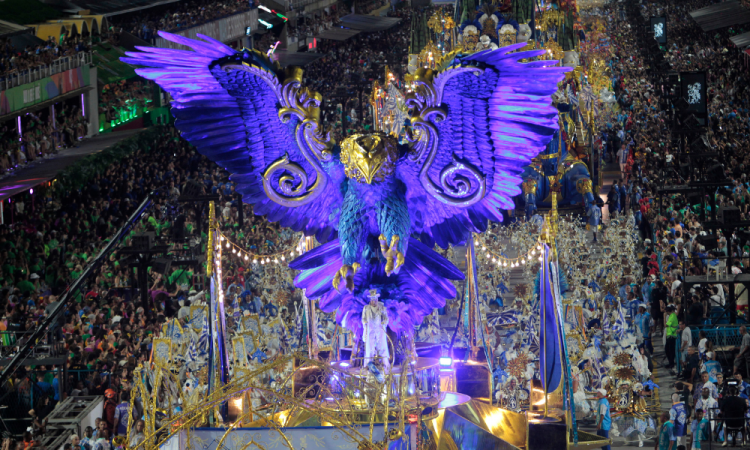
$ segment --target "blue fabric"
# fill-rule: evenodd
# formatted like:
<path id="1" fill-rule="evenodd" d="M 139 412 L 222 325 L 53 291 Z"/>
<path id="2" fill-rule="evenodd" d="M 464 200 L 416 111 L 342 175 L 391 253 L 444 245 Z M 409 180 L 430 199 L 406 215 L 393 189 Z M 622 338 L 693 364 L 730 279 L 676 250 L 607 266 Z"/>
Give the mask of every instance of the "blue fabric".
<path id="1" fill-rule="evenodd" d="M 52 382 L 52 387 L 54 391 L 54 400 L 59 402 L 60 398 L 60 390 L 59 381 L 57 377 L 55 377 Z"/>
<path id="2" fill-rule="evenodd" d="M 36 383 L 37 391 L 35 394 L 40 395 L 48 395 L 52 392 L 52 388 L 50 384 L 46 382 L 42 381 L 39 381 Z"/>
<path id="3" fill-rule="evenodd" d="M 609 430 L 600 429 L 598 430 L 597 431 L 597 435 L 606 438 L 604 439 L 609 439 Z M 611 446 L 610 445 L 606 445 L 602 447 L 602 450 L 611 450 Z"/>
<path id="4" fill-rule="evenodd" d="M 674 404 L 671 409 L 670 414 L 674 413 L 674 434 L 676 437 L 685 436 L 687 433 L 687 422 L 688 412 L 683 402 L 679 402 L 681 403 Z"/>
<path id="5" fill-rule="evenodd" d="M 598 400 L 597 409 L 597 422 L 601 412 L 601 408 L 604 404 L 607 409 L 605 414 L 601 422 L 601 429 L 608 432 L 611 427 L 611 423 L 610 404 L 607 398 L 602 398 Z"/>
<path id="6" fill-rule="evenodd" d="M 722 373 L 722 369 L 721 365 L 718 361 L 714 360 L 709 360 L 704 363 L 704 367 L 709 375 L 709 380 L 713 383 L 717 383 L 716 374 Z"/>
<path id="7" fill-rule="evenodd" d="M 553 293 L 552 273 L 553 269 L 549 261 L 550 249 L 545 244 L 544 251 L 544 265 L 541 282 L 543 287 L 540 293 L 541 313 L 541 325 L 543 333 L 540 343 L 540 372 L 542 376 L 542 385 L 546 392 L 553 392 L 560 384 L 562 377 L 562 368 L 561 357 L 562 349 L 560 335 L 560 328 L 556 313 L 557 309 Z"/>
<path id="8" fill-rule="evenodd" d="M 640 316 L 640 320 L 636 324 L 639 328 L 641 332 L 642 336 L 647 337 L 650 330 L 651 314 L 647 312 L 641 315 L 640 314 L 636 317 Z"/>
<path id="9" fill-rule="evenodd" d="M 664 423 L 660 429 L 658 439 L 659 446 L 658 449 L 661 450 L 670 450 L 670 441 L 675 441 L 674 428 L 674 424 L 668 421 Z M 677 449 L 674 445 L 672 450 Z"/>

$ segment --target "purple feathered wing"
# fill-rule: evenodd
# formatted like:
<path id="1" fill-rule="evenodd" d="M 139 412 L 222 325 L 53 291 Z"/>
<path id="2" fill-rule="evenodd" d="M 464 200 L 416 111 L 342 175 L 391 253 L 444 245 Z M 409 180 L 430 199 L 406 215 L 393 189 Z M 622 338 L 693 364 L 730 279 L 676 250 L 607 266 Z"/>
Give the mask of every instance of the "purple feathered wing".
<path id="1" fill-rule="evenodd" d="M 434 159 L 427 172 L 427 180 L 420 180 L 420 174 L 430 157 L 428 149 L 416 158 L 408 158 L 398 167 L 398 177 L 408 186 L 407 201 L 412 222 L 411 229 L 423 243 L 432 246 L 433 242 L 443 248 L 461 243 L 471 234 L 485 231 L 489 221 L 502 221 L 501 209 L 514 209 L 512 197 L 519 194 L 523 167 L 542 151 L 558 129 L 557 110 L 551 103 L 551 96 L 570 67 L 556 67 L 558 61 L 539 61 L 523 63 L 519 60 L 542 56 L 546 50 L 536 50 L 512 53 L 526 44 L 518 44 L 457 57 L 449 64 L 450 68 L 435 74 L 430 71 L 417 71 L 414 93 L 407 95 L 407 105 L 411 107 L 413 127 L 421 131 L 414 148 L 435 146 Z M 485 193 L 478 201 L 468 201 L 480 178 L 484 181 Z M 436 189 L 428 189 L 431 183 Z"/>

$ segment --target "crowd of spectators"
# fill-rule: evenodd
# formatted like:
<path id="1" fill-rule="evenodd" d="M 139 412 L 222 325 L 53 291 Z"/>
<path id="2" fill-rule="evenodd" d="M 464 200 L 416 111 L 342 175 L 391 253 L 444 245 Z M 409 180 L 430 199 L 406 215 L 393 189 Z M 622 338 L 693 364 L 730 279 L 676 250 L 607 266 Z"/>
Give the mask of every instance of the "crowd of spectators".
<path id="1" fill-rule="evenodd" d="M 68 37 L 58 42 L 52 35 L 42 44 L 34 46 L 27 46 L 21 49 L 14 47 L 10 38 L 0 39 L 0 80 L 15 75 L 21 74 L 28 70 L 38 66 L 49 65 L 55 60 L 66 57 L 75 57 L 80 53 L 89 51 L 91 46 L 90 36 L 77 35 Z"/>
<path id="2" fill-rule="evenodd" d="M 155 8 L 131 14 L 127 14 L 112 22 L 115 32 L 126 31 L 152 44 L 160 31 L 174 32 L 199 25 L 257 7 L 257 3 L 249 2 L 245 0 L 226 0 L 219 2 L 204 0 L 176 2 L 162 8 Z"/>
<path id="3" fill-rule="evenodd" d="M 170 127 L 164 127 L 153 145 L 114 163 L 76 190 L 45 195 L 46 200 L 15 199 L 13 224 L 0 227 L 1 289 L 0 294 L 2 355 L 9 355 L 16 351 L 26 332 L 31 331 L 50 313 L 65 290 L 76 279 L 149 191 L 165 186 L 166 195 L 160 196 L 148 217 L 140 222 L 129 235 L 150 230 L 162 237 L 171 236 L 174 220 L 166 204 L 178 197 L 187 180 L 197 180 L 206 186 L 206 193 L 219 194 L 217 213 L 221 218 L 223 235 L 258 255 L 273 254 L 297 245 L 299 236 L 252 214 L 250 205 L 242 205 L 226 172 L 200 155 Z M 88 285 L 72 299 L 65 314 L 55 326 L 61 332 L 68 355 L 69 380 L 60 380 L 59 367 L 20 368 L 5 389 L 12 389 L 17 396 L 20 416 L 31 417 L 40 424 L 29 437 L 29 443 L 43 430 L 44 421 L 59 400 L 71 395 L 104 395 L 109 403 L 119 404 L 131 387 L 133 369 L 148 357 L 150 343 L 161 331 L 161 326 L 189 302 L 203 302 L 202 265 L 185 270 L 175 266 L 168 274 L 149 273 L 150 304 L 143 306 L 133 290 L 134 280 L 123 255 L 115 253 L 89 279 Z M 320 44 L 327 57 L 306 68 L 306 82 L 329 99 L 339 86 L 351 89 L 370 84 L 370 78 L 377 78 L 393 48 L 408 48 L 409 10 L 395 12 L 404 19 L 398 27 L 386 32 L 362 34 L 346 42 L 324 41 Z M 74 145 L 86 131 L 79 112 L 72 106 L 57 112 L 57 128 L 35 119 L 20 143 L 15 129 L 9 122 L 2 131 L 10 139 L 4 139 L 0 160 L 10 168 L 65 145 Z M 116 112 L 116 101 L 144 102 L 147 87 L 134 83 L 129 86 L 111 85 L 102 96 L 102 112 L 109 121 Z M 328 124 L 338 121 L 342 109 L 347 106 L 347 132 L 364 129 L 356 103 L 341 100 L 326 104 Z M 246 281 L 252 263 L 237 260 L 228 266 L 228 275 L 266 302 L 267 298 Z M 117 432 L 113 417 L 105 413 L 102 427 L 110 438 Z M 184 224 L 188 235 L 197 229 L 196 215 L 187 210 Z M 406 55 L 398 55 L 402 64 L 390 64 L 395 70 L 404 71 Z M 286 310 L 278 312 L 292 326 L 290 312 Z M 229 6 L 210 10 L 213 18 Z M 159 25 L 180 26 L 165 18 Z M 93 429 L 93 439 L 104 434 Z"/>
<path id="4" fill-rule="evenodd" d="M 642 49 L 638 46 L 633 25 L 626 20 L 618 20 L 615 7 L 606 14 L 612 55 L 612 79 L 618 100 L 616 118 L 605 125 L 603 144 L 607 157 L 620 163 L 621 175 L 608 196 L 609 215 L 633 213 L 646 244 L 642 260 L 642 276 L 647 277 L 640 293 L 649 304 L 648 311 L 653 319 L 652 336 L 660 336 L 665 344 L 666 365 L 678 379 L 671 410 L 662 417 L 660 444 L 673 440 L 682 445 L 691 428 L 693 441 L 713 439 L 727 443 L 733 438 L 727 430 L 745 427 L 750 389 L 743 379 L 750 359 L 750 337 L 743 326 L 739 331 L 739 344 L 734 356 L 725 357 L 703 333 L 695 340 L 691 327 L 698 327 L 722 316 L 731 296 L 735 297 L 739 321 L 746 320 L 747 292 L 741 284 L 730 294 L 731 285 L 707 282 L 683 290 L 684 277 L 727 272 L 732 275 L 750 272 L 750 245 L 739 231 L 728 235 L 717 229 L 711 246 L 704 237 L 712 232 L 704 222 L 721 206 L 738 206 L 741 220 L 748 220 L 748 182 L 747 169 L 750 165 L 750 93 L 744 54 L 728 40 L 732 36 L 745 31 L 747 27 L 729 27 L 707 33 L 702 31 L 688 13 L 714 3 L 710 0 L 690 0 L 685 2 L 659 1 L 641 4 L 638 8 L 644 17 L 667 16 L 669 39 L 664 49 L 666 60 L 674 72 L 707 71 L 709 120 L 704 133 L 707 147 L 690 140 L 679 147 L 677 130 L 669 112 L 663 108 L 660 77 L 647 67 Z M 669 185 L 682 185 L 701 180 L 699 172 L 715 166 L 720 167 L 714 177 L 727 180 L 725 188 L 712 188 L 705 197 L 659 193 L 658 188 Z M 681 151 L 717 154 L 692 169 Z"/>
<path id="5" fill-rule="evenodd" d="M 101 29 L 99 33 L 94 35 L 87 33 L 64 36 L 59 40 L 51 36 L 42 44 L 23 48 L 15 48 L 10 38 L 0 39 L 0 79 L 17 74 L 41 65 L 50 65 L 54 60 L 64 57 L 75 57 L 81 53 L 90 51 L 93 43 L 102 41 L 118 44 L 121 31 L 126 31 L 148 42 L 153 43 L 158 31 L 177 31 L 195 26 L 257 7 L 257 4 L 243 0 L 226 0 L 222 2 L 214 2 L 206 0 L 197 0 L 186 2 L 175 2 L 164 8 L 154 8 L 148 12 L 140 11 L 135 14 L 127 14 L 110 18 L 110 29 Z"/>
<path id="6" fill-rule="evenodd" d="M 340 5 L 332 5 L 330 7 L 310 13 L 303 13 L 302 17 L 298 18 L 295 26 L 289 26 L 287 31 L 288 37 L 303 41 L 306 38 L 316 36 L 324 31 L 332 28 L 340 22 L 340 18 L 349 13 Z"/>
<path id="7" fill-rule="evenodd" d="M 387 13 L 392 17 L 401 17 L 401 22 L 389 30 L 369 33 L 361 33 L 345 41 L 319 40 L 317 51 L 326 55 L 305 67 L 304 77 L 306 85 L 319 92 L 323 97 L 322 116 L 326 125 L 333 127 L 334 135 L 338 138 L 351 134 L 365 131 L 372 126 L 372 114 L 369 102 L 373 81 L 383 78 L 386 64 L 392 72 L 400 75 L 406 73 L 411 13 L 411 9 L 406 8 Z M 345 96 L 339 98 L 338 93 L 343 89 Z M 359 106 L 360 90 L 363 104 Z"/>
<path id="8" fill-rule="evenodd" d="M 19 138 L 18 128 L 15 120 L 5 121 L 0 128 L 0 178 L 12 175 L 17 169 L 25 167 L 29 164 L 49 158 L 56 154 L 59 150 L 78 146 L 80 141 L 87 135 L 87 120 L 83 117 L 79 101 L 58 102 L 54 118 L 49 114 L 40 114 L 30 113 L 24 116 L 22 122 L 23 136 Z"/>
<path id="9" fill-rule="evenodd" d="M 300 40 L 314 37 L 321 33 L 338 25 L 341 18 L 354 12 L 358 14 L 368 14 L 375 10 L 388 4 L 386 0 L 364 0 L 362 1 L 355 1 L 352 6 L 352 10 L 348 10 L 342 5 L 333 5 L 329 7 L 309 13 L 303 12 L 297 20 L 296 26 L 291 26 L 287 31 L 288 36 Z"/>
<path id="10" fill-rule="evenodd" d="M 159 238 L 171 238 L 175 220 L 167 205 L 177 199 L 186 182 L 193 180 L 204 184 L 206 193 L 219 195 L 217 211 L 224 235 L 257 254 L 270 254 L 296 245 L 294 234 L 253 214 L 248 204 L 240 215 L 240 200 L 226 172 L 199 154 L 171 127 L 162 127 L 156 134 L 159 138 L 148 148 L 140 149 L 124 159 L 113 163 L 78 190 L 42 194 L 36 203 L 16 210 L 13 224 L 0 227 L 0 287 L 2 355 L 6 356 L 16 351 L 26 332 L 33 331 L 53 309 L 60 296 L 81 273 L 111 236 L 118 230 L 148 192 L 163 187 L 161 195 L 149 213 L 131 232 L 124 245 L 137 233 L 151 231 Z M 68 354 L 69 379 L 61 384 L 59 367 L 20 368 L 15 375 L 11 385 L 18 399 L 19 412 L 33 410 L 42 422 L 62 397 L 73 395 L 106 395 L 109 388 L 119 396 L 131 387 L 133 368 L 148 358 L 151 339 L 160 334 L 162 324 L 188 301 L 203 302 L 203 264 L 188 268 L 173 267 L 169 274 L 148 273 L 149 305 L 143 305 L 131 288 L 135 286 L 123 254 L 113 253 L 69 304 L 66 312 L 51 332 L 60 330 Z M 185 211 L 184 229 L 188 236 L 198 232 L 194 212 Z M 112 417 L 105 417 L 110 438 L 114 432 Z M 245 260 L 243 270 L 232 269 L 240 275 L 253 264 Z M 204 222 L 202 234 L 205 247 L 206 230 Z M 17 198 L 14 205 L 23 204 L 23 198 Z"/>
<path id="11" fill-rule="evenodd" d="M 153 84 L 138 78 L 133 80 L 123 80 L 119 82 L 105 85 L 102 89 L 99 96 L 99 114 L 103 117 L 106 122 L 124 122 L 133 117 L 139 116 L 150 107 L 153 102 Z"/>

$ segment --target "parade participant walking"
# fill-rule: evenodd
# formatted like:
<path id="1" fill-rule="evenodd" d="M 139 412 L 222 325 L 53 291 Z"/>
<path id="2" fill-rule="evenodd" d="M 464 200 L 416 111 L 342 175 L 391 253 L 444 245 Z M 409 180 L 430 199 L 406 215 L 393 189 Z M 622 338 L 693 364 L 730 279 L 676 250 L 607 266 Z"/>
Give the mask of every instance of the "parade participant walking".
<path id="1" fill-rule="evenodd" d="M 596 393 L 598 398 L 597 411 L 597 435 L 609 439 L 609 433 L 611 426 L 610 404 L 607 398 L 607 393 L 605 389 L 598 389 Z M 603 450 L 609 450 L 612 448 L 609 444 L 602 447 Z"/>
<path id="2" fill-rule="evenodd" d="M 664 411 L 661 416 L 662 424 L 659 431 L 654 449 L 657 450 L 676 450 L 676 440 L 674 434 L 674 425 L 670 419 L 670 413 Z"/>
<path id="3" fill-rule="evenodd" d="M 678 393 L 672 393 L 672 400 L 673 404 L 669 412 L 670 421 L 674 424 L 673 434 L 677 441 L 677 445 L 683 445 L 687 431 L 688 412 L 686 404 L 683 402 Z"/>

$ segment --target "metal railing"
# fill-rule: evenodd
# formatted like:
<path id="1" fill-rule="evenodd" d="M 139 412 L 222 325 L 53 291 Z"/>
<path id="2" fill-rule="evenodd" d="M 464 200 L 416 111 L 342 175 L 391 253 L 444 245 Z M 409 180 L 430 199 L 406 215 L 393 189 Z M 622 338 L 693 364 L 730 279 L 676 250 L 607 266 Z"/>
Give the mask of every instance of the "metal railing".
<path id="1" fill-rule="evenodd" d="M 63 57 L 56 60 L 47 65 L 41 65 L 20 71 L 16 71 L 0 75 L 0 91 L 2 91 L 15 87 L 34 82 L 49 76 L 86 65 L 92 64 L 92 52 L 80 52 L 75 55 Z"/>
<path id="2" fill-rule="evenodd" d="M 19 350 L 29 339 L 34 334 L 35 330 L 27 331 L 0 331 L 0 358 L 6 358 L 14 356 Z M 65 353 L 64 344 L 61 340 L 54 337 L 54 330 L 48 330 L 42 338 L 32 352 L 32 356 L 39 357 L 54 357 Z"/>

